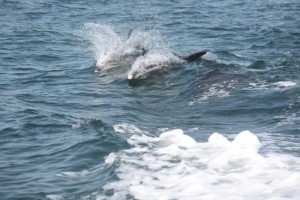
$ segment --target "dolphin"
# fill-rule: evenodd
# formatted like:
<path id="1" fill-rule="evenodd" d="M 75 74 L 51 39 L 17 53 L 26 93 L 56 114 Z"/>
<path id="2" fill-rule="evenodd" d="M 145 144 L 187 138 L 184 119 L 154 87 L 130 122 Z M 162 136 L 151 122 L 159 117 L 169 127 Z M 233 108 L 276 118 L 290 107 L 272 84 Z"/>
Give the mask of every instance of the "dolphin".
<path id="1" fill-rule="evenodd" d="M 126 41 L 121 42 L 119 46 L 114 48 L 113 47 L 106 52 L 104 54 L 100 60 L 96 60 L 95 65 L 97 71 L 123 66 L 129 65 L 133 63 L 138 56 L 144 55 L 149 51 L 149 47 L 148 47 L 141 41 L 135 40 L 135 39 L 132 35 L 132 30 L 130 30 L 127 37 Z"/>
<path id="2" fill-rule="evenodd" d="M 176 68 L 176 66 L 185 62 L 190 62 L 194 61 L 198 59 L 207 53 L 207 51 L 201 51 L 185 56 L 180 56 L 173 53 L 153 54 L 148 54 L 138 57 L 128 72 L 128 77 L 127 77 L 129 81 L 144 78 L 152 74 L 160 74 L 165 73 L 172 69 Z"/>

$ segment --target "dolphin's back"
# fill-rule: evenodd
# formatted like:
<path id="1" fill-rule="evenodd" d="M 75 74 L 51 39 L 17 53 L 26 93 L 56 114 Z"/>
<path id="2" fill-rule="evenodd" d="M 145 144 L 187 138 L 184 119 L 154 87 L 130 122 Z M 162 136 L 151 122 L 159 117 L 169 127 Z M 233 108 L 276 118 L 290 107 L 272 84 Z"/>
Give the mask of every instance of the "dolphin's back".
<path id="1" fill-rule="evenodd" d="M 201 51 L 199 52 L 198 52 L 191 54 L 190 55 L 181 57 L 182 59 L 188 61 L 186 62 L 191 62 L 199 58 L 208 52 L 204 51 Z"/>

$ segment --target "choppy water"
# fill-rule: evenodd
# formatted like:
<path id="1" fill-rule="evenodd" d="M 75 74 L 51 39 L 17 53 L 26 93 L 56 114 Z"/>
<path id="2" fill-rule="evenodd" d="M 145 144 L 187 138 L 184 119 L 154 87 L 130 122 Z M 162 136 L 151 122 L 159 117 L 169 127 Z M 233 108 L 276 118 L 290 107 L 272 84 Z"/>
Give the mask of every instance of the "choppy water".
<path id="1" fill-rule="evenodd" d="M 0 199 L 207 199 L 299 199 L 300 193 L 300 44 L 300 2 L 295 0 L 241 1 L 226 0 L 216 1 L 97 1 L 32 0 L 28 1 L 0 0 L 0 89 L 1 93 L 0 122 Z M 127 77 L 131 64 L 109 70 L 95 70 L 94 62 L 101 63 L 109 52 L 124 52 L 131 48 L 126 42 L 130 29 L 134 41 L 146 48 L 152 56 L 132 65 L 139 66 L 144 62 L 161 61 L 166 52 L 184 55 L 200 50 L 209 50 L 202 60 L 190 63 L 181 63 L 163 74 L 128 83 Z"/>

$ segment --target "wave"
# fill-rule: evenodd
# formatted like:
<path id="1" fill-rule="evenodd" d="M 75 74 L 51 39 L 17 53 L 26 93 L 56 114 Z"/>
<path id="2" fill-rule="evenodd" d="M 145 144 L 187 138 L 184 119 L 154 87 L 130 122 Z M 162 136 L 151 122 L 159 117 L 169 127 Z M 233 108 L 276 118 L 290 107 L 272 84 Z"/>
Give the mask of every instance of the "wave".
<path id="1" fill-rule="evenodd" d="M 233 90 L 243 88 L 248 85 L 248 81 L 252 78 L 253 74 L 247 71 L 241 69 L 237 69 L 234 67 L 229 67 L 223 64 L 219 67 L 211 70 L 206 68 L 198 68 L 198 75 L 197 79 L 193 82 L 191 86 L 189 98 L 190 100 L 189 104 L 192 105 L 196 103 L 200 103 L 213 101 L 216 99 L 222 98 L 230 96 Z"/>
<path id="2" fill-rule="evenodd" d="M 286 81 L 280 81 L 272 83 L 267 82 L 263 80 L 261 80 L 257 82 L 251 82 L 249 83 L 249 87 L 245 88 L 245 90 L 276 90 L 274 91 L 287 90 L 292 88 L 296 88 L 298 85 L 299 84 L 295 81 L 288 80 Z"/>
<path id="3" fill-rule="evenodd" d="M 210 136 L 207 142 L 201 143 L 184 134 L 182 130 L 179 129 L 163 133 L 158 137 L 149 137 L 145 135 L 135 135 L 128 139 L 128 143 L 132 146 L 130 149 L 123 150 L 119 152 L 109 154 L 104 162 L 109 165 L 118 163 L 115 172 L 119 180 L 107 184 L 103 187 L 104 191 L 113 191 L 110 199 L 125 199 L 126 196 L 130 196 L 136 199 L 153 199 L 157 198 L 172 199 L 222 199 L 225 195 L 227 199 L 296 199 L 300 194 L 298 187 L 300 183 L 300 159 L 292 156 L 275 154 L 263 155 L 258 152 L 261 144 L 257 136 L 249 131 L 244 131 L 238 134 L 233 141 L 230 141 L 221 134 L 215 133 Z M 99 195 L 97 199 L 106 199 L 105 195 Z"/>
<path id="4" fill-rule="evenodd" d="M 127 124 L 119 124 L 115 129 L 119 132 L 138 132 L 127 139 L 127 142 L 130 146 L 130 148 L 110 153 L 105 159 L 104 163 L 87 170 L 76 172 L 63 172 L 57 175 L 68 178 L 80 178 L 85 177 L 109 168 L 114 171 L 117 179 L 104 185 L 100 191 L 94 192 L 90 195 L 99 200 L 104 199 L 125 199 L 129 197 L 136 199 L 153 199 L 157 198 L 164 199 L 222 199 L 225 195 L 227 199 L 297 199 L 300 194 L 298 187 L 300 183 L 300 158 L 289 155 L 272 153 L 262 154 L 258 151 L 262 145 L 257 136 L 253 133 L 249 131 L 242 131 L 231 141 L 221 134 L 217 133 L 211 134 L 207 142 L 198 142 L 191 137 L 187 135 L 180 129 L 164 132 L 159 136 L 147 136 L 134 126 Z"/>

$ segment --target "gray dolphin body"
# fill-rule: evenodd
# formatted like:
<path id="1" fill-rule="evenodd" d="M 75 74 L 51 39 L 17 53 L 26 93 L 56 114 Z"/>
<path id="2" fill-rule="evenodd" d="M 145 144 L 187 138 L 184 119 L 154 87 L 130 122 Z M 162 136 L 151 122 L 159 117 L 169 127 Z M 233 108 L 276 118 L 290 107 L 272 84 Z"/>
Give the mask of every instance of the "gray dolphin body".
<path id="1" fill-rule="evenodd" d="M 206 51 L 200 51 L 195 53 L 194 53 L 187 56 L 179 56 L 173 53 L 155 54 L 147 54 L 138 58 L 137 59 L 133 64 L 131 68 L 128 72 L 128 80 L 134 80 L 144 78 L 152 74 L 158 74 L 165 73 L 182 63 L 186 62 L 190 62 L 194 61 L 198 59 L 207 53 Z"/>

